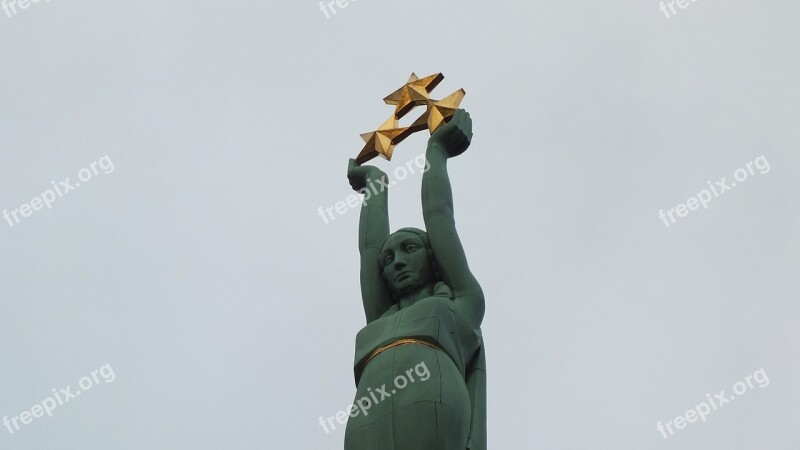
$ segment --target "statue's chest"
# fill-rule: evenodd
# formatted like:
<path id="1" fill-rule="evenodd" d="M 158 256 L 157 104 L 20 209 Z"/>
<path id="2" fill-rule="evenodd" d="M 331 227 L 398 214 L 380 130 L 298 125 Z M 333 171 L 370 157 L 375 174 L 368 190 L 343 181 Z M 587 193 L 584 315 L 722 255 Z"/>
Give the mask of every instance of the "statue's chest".
<path id="1" fill-rule="evenodd" d="M 441 333 L 453 328 L 455 324 L 455 313 L 452 300 L 442 297 L 431 297 L 421 300 L 410 306 L 399 310 L 392 314 L 386 315 L 370 323 L 357 334 L 356 342 L 358 347 L 368 347 L 382 344 L 386 341 L 398 338 L 413 337 L 424 337 L 438 341 Z"/>

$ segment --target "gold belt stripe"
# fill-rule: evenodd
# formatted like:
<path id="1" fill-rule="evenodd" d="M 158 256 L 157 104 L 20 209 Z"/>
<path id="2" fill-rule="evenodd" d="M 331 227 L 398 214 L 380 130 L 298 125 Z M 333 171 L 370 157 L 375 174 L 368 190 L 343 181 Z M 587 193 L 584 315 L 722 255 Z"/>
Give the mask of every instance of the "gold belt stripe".
<path id="1" fill-rule="evenodd" d="M 366 361 L 365 366 L 373 359 L 383 352 L 394 347 L 409 344 L 419 344 L 438 350 L 443 351 L 440 347 L 425 341 L 417 339 L 400 339 L 398 340 L 374 350 Z"/>

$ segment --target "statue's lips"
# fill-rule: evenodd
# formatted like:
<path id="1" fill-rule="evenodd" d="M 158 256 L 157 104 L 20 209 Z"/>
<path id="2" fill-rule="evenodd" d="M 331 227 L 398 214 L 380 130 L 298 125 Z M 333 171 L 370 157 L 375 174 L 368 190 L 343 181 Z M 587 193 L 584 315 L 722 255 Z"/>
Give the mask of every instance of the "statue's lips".
<path id="1" fill-rule="evenodd" d="M 403 272 L 399 274 L 398 274 L 396 278 L 396 281 L 401 281 L 405 278 L 410 277 L 412 274 L 412 272 Z"/>

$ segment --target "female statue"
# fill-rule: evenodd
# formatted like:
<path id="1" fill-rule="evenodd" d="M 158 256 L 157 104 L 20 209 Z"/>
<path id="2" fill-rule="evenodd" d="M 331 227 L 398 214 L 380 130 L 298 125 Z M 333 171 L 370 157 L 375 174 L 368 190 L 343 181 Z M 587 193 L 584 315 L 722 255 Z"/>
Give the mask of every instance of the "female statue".
<path id="1" fill-rule="evenodd" d="M 486 450 L 486 432 L 485 362 L 480 327 L 484 313 L 484 300 L 481 287 L 470 271 L 455 226 L 452 193 L 446 165 L 447 159 L 462 154 L 469 146 L 473 135 L 469 113 L 459 109 L 450 121 L 431 134 L 426 153 L 429 168 L 422 176 L 422 206 L 426 231 L 406 227 L 389 234 L 387 189 L 372 195 L 362 206 L 359 229 L 359 247 L 361 259 L 360 283 L 367 324 L 357 335 L 355 356 L 356 402 L 350 413 L 345 434 L 345 450 Z M 386 174 L 375 166 L 358 166 L 350 159 L 348 178 L 353 189 L 360 192 L 370 183 L 380 180 L 388 182 Z"/>

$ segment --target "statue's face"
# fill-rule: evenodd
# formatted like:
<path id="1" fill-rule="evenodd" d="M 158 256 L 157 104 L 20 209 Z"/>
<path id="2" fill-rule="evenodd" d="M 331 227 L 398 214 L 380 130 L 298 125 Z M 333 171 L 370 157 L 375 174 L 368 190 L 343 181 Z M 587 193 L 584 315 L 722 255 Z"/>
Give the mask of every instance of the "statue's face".
<path id="1" fill-rule="evenodd" d="M 412 233 L 400 231 L 393 234 L 386 241 L 379 256 L 379 262 L 383 269 L 383 277 L 396 295 L 400 296 L 417 291 L 427 285 L 435 283 L 435 273 L 425 244 L 420 237 Z"/>

